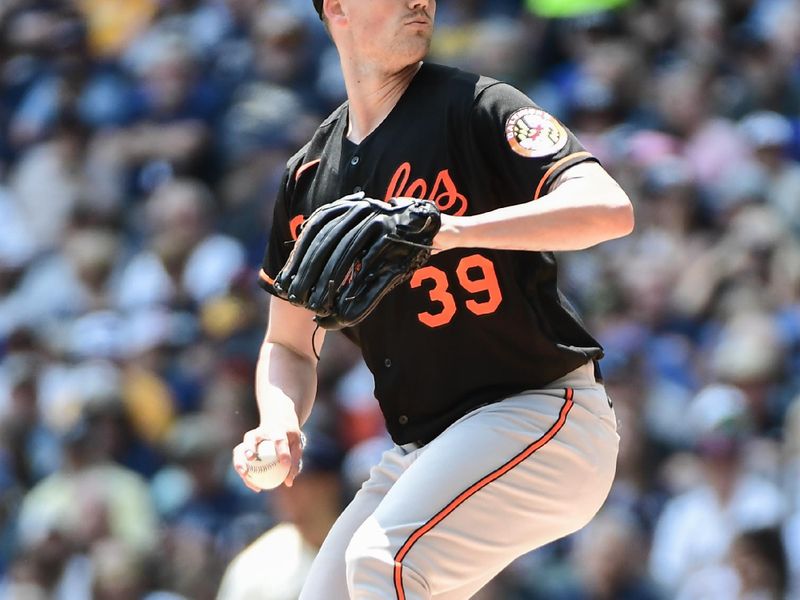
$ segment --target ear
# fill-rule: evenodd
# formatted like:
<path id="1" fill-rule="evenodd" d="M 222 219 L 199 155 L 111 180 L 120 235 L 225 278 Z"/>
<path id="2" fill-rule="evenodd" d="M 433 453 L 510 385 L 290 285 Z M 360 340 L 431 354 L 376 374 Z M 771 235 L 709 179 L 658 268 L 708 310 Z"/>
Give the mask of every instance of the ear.
<path id="1" fill-rule="evenodd" d="M 333 23 L 342 24 L 347 18 L 344 7 L 341 0 L 324 0 L 323 5 L 323 13 L 328 21 Z"/>

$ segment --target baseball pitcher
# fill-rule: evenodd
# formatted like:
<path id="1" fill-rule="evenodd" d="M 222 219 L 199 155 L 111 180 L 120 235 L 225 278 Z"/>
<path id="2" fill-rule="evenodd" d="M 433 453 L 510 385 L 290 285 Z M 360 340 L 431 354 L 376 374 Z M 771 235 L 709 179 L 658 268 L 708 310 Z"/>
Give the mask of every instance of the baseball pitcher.
<path id="1" fill-rule="evenodd" d="M 302 457 L 301 430 L 315 398 L 317 355 L 327 329 L 340 329 L 359 347 L 375 381 L 375 392 L 394 443 L 333 527 L 312 566 L 300 597 L 305 600 L 467 599 L 515 558 L 583 527 L 602 506 L 613 481 L 619 439 L 614 413 L 599 376 L 602 350 L 558 288 L 555 251 L 576 251 L 629 233 L 634 225 L 631 205 L 625 193 L 563 124 L 509 84 L 426 61 L 436 9 L 436 0 L 314 0 L 315 5 L 339 52 L 348 100 L 322 123 L 311 140 L 289 161 L 275 209 L 273 229 L 260 276 L 261 285 L 272 295 L 268 328 L 258 361 L 256 392 L 262 422 L 234 450 L 234 465 L 247 484 L 247 465 L 264 439 L 291 468 L 284 484 L 292 485 Z"/>

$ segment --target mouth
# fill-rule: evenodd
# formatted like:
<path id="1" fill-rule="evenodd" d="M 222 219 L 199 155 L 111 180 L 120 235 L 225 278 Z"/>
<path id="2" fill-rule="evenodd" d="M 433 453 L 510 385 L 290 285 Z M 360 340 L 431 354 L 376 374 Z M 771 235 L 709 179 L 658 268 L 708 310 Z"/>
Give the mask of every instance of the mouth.
<path id="1" fill-rule="evenodd" d="M 407 21 L 404 25 L 411 26 L 425 27 L 429 27 L 431 26 L 431 22 L 427 20 L 419 19 L 414 19 L 416 20 Z"/>
<path id="2" fill-rule="evenodd" d="M 432 25 L 431 19 L 423 15 L 415 15 L 407 20 L 405 23 L 407 25 L 430 26 Z"/>

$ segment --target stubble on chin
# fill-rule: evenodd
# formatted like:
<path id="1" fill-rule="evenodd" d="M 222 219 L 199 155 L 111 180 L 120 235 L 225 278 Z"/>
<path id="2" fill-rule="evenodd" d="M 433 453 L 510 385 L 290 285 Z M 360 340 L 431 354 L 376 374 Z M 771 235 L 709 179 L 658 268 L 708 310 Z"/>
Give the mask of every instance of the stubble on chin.
<path id="1" fill-rule="evenodd" d="M 424 59 L 427 55 L 431 46 L 431 36 L 423 32 L 416 32 L 413 36 L 407 37 L 401 40 L 397 45 L 394 52 L 395 56 L 404 56 L 409 64 L 415 63 Z"/>

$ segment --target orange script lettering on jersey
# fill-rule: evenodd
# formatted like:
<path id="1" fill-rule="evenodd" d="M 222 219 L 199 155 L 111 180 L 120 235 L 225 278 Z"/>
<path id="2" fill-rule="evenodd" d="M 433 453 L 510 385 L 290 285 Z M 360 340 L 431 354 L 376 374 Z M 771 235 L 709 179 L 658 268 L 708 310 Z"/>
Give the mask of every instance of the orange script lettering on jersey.
<path id="1" fill-rule="evenodd" d="M 300 228 L 305 221 L 305 217 L 301 214 L 293 218 L 290 222 L 290 228 L 292 239 L 296 241 L 299 236 Z"/>
<path id="2" fill-rule="evenodd" d="M 395 172 L 389 184 L 384 201 L 397 197 L 410 197 L 429 200 L 435 204 L 440 211 L 456 216 L 461 216 L 466 213 L 468 206 L 467 198 L 459 193 L 452 178 L 447 169 L 440 171 L 430 191 L 426 181 L 420 178 L 409 183 L 412 168 L 410 162 L 404 162 Z"/>

